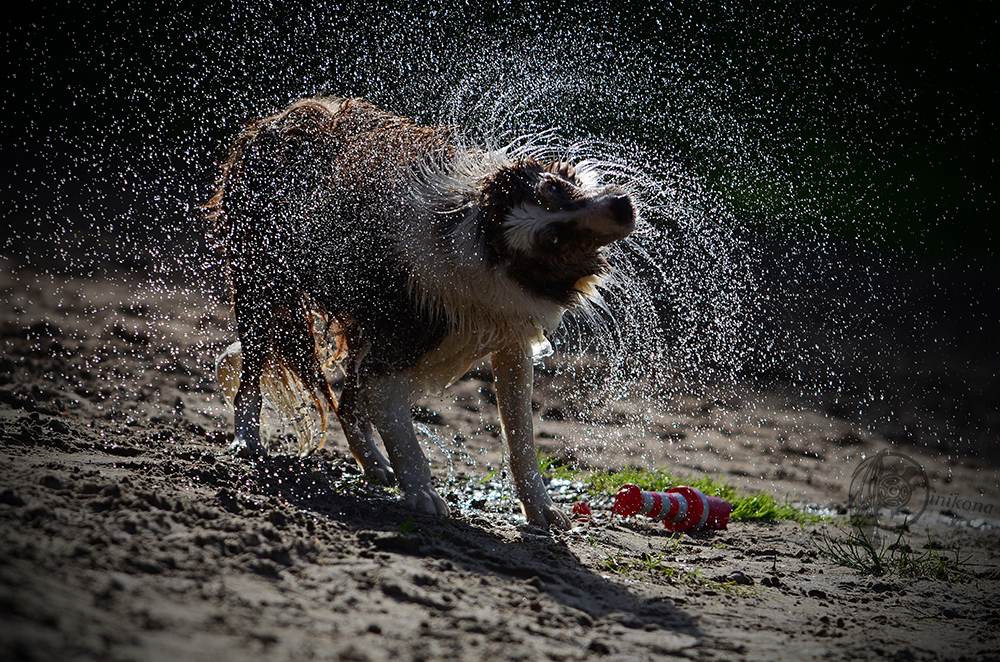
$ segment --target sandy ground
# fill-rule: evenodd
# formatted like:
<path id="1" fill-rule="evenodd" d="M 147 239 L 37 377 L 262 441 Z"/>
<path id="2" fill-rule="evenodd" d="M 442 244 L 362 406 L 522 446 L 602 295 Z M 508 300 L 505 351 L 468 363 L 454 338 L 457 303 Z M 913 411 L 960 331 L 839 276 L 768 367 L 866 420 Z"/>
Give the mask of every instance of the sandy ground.
<path id="1" fill-rule="evenodd" d="M 858 424 L 774 393 L 678 398 L 666 409 L 641 399 L 617 399 L 560 384 L 569 377 L 543 368 L 537 378 L 538 442 L 544 450 L 588 470 L 633 465 L 692 475 L 721 475 L 747 491 L 762 489 L 832 515 L 819 524 L 732 522 L 726 531 L 672 537 L 649 521 L 610 519 L 610 499 L 591 498 L 594 518 L 551 536 L 525 526 L 503 481 L 503 462 L 487 369 L 480 367 L 439 398 L 427 398 L 417 413 L 440 490 L 454 506 L 449 520 L 414 516 L 399 507 L 392 493 L 362 482 L 337 430 L 321 453 L 304 459 L 279 454 L 260 466 L 230 459 L 231 418 L 212 379 L 214 356 L 232 340 L 228 310 L 199 291 L 161 284 L 98 281 L 34 272 L 3 261 L 0 384 L 0 660 L 619 660 L 1000 659 L 1000 503 L 997 456 L 991 452 L 952 458 L 921 445 L 902 449 L 925 466 L 935 494 L 956 494 L 992 507 L 990 516 L 971 515 L 940 504 L 927 509 L 908 537 L 916 549 L 928 540 L 968 557 L 969 582 L 955 585 L 927 578 L 869 577 L 834 564 L 819 549 L 824 535 L 843 531 L 850 476 L 862 458 L 896 445 Z M 551 491 L 568 509 L 583 496 L 580 486 L 555 480 Z"/>

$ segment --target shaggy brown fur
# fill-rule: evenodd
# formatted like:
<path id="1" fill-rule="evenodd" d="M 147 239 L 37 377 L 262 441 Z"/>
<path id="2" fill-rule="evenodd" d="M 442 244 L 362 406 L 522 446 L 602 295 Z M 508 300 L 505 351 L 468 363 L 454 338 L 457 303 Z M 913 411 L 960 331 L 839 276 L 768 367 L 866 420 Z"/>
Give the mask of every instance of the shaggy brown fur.
<path id="1" fill-rule="evenodd" d="M 565 309 L 588 304 L 609 267 L 600 248 L 629 234 L 636 222 L 630 198 L 618 188 L 595 185 L 596 177 L 582 176 L 572 165 L 465 147 L 451 129 L 421 126 L 355 99 L 309 99 L 249 126 L 236 141 L 223 167 L 218 191 L 206 207 L 215 235 L 226 255 L 241 346 L 225 356 L 242 361 L 235 398 L 237 454 L 254 459 L 267 451 L 260 443 L 261 379 L 280 379 L 283 389 L 311 400 L 320 412 L 325 431 L 327 409 L 337 412 L 354 456 L 370 477 L 386 482 L 398 480 L 406 502 L 421 511 L 445 513 L 448 508 L 430 484 L 430 473 L 410 422 L 409 403 L 422 390 L 443 387 L 464 373 L 473 361 L 492 356 L 501 418 L 511 455 L 516 487 L 529 520 L 542 526 L 566 521 L 545 492 L 534 453 L 530 405 L 533 348 L 544 341 L 543 331 L 557 326 Z M 323 372 L 323 362 L 337 359 L 346 376 L 339 408 Z M 373 423 L 390 455 L 391 466 L 374 441 Z"/>

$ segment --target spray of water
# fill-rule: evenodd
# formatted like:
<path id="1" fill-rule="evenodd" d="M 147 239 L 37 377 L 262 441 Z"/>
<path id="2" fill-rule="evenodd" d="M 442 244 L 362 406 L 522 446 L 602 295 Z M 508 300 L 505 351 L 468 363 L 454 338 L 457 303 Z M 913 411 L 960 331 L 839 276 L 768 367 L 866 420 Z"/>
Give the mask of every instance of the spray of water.
<path id="1" fill-rule="evenodd" d="M 876 253 L 858 257 L 829 238 L 831 229 L 871 238 L 891 233 L 871 212 L 873 183 L 850 172 L 856 153 L 871 152 L 883 171 L 888 157 L 868 135 L 877 119 L 843 81 L 871 81 L 887 94 L 904 95 L 861 58 L 866 37 L 850 12 L 800 12 L 795 8 L 622 11 L 560 7 L 537 1 L 515 12 L 500 3 L 471 10 L 433 1 L 403 12 L 390 4 L 364 8 L 320 2 L 291 3 L 276 11 L 271 5 L 237 2 L 150 18 L 120 6 L 81 18 L 63 51 L 27 28 L 14 43 L 40 43 L 13 61 L 18 76 L 39 81 L 28 95 L 2 100 L 4 113 L 18 126 L 48 126 L 4 139 L 17 158 L 8 179 L 11 227 L 5 250 L 36 266 L 47 264 L 110 284 L 128 283 L 136 271 L 150 272 L 142 314 L 116 313 L 110 303 L 87 310 L 114 334 L 144 333 L 152 341 L 135 343 L 136 355 L 159 369 L 183 372 L 187 362 L 209 363 L 232 339 L 174 326 L 172 307 L 206 309 L 206 319 L 225 316 L 228 297 L 219 259 L 207 244 L 201 212 L 228 145 L 247 121 L 275 112 L 297 98 L 323 93 L 362 97 L 423 124 L 459 126 L 470 142 L 589 162 L 636 199 L 641 222 L 634 236 L 608 250 L 617 274 L 603 292 L 605 306 L 568 318 L 550 340 L 558 354 L 544 365 L 564 399 L 580 401 L 582 420 L 599 420 L 617 398 L 647 403 L 628 420 L 638 426 L 690 393 L 725 393 L 742 379 L 763 390 L 779 382 L 794 394 L 832 400 L 845 416 L 873 410 L 891 424 L 908 393 L 879 387 L 880 372 L 866 362 L 881 342 L 918 343 L 933 333 L 928 320 L 915 314 L 905 339 L 887 337 L 855 302 L 877 298 L 887 319 L 904 314 L 914 293 L 876 282 L 885 267 Z M 198 335 L 205 359 L 178 356 L 169 346 L 171 334 Z M 856 152 L 823 129 L 831 121 L 843 122 L 859 140 Z M 99 71 L 102 82 L 53 79 L 48 71 Z M 924 443 L 976 434 L 947 422 Z M 148 386 L 123 381 L 98 361 L 111 386 L 132 395 Z M 130 59 L 135 44 L 143 44 L 143 59 Z M 39 24 L 63 18 L 39 15 Z M 110 24 L 124 36 L 109 37 Z M 113 396 L 102 407 L 116 409 Z"/>

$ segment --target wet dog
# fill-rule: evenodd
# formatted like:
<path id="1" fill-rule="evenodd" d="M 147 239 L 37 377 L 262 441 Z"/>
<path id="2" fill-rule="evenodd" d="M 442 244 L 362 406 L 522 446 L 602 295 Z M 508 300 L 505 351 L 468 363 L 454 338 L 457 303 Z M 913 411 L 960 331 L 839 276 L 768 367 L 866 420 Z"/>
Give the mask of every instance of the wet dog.
<path id="1" fill-rule="evenodd" d="M 567 524 L 567 517 L 553 505 L 540 475 L 534 446 L 531 407 L 534 357 L 548 344 L 543 332 L 556 328 L 567 309 L 590 306 L 610 268 L 601 248 L 630 234 L 636 225 L 633 202 L 621 188 L 601 185 L 593 165 L 541 160 L 526 150 L 469 148 L 454 129 L 421 126 L 356 99 L 307 99 L 248 127 L 235 141 L 208 209 L 214 235 L 225 252 L 240 340 L 223 362 L 239 375 L 234 401 L 237 433 L 232 448 L 238 456 L 254 458 L 266 453 L 260 434 L 262 380 L 311 399 L 320 412 L 336 411 L 354 456 L 369 478 L 399 485 L 404 502 L 417 511 L 446 514 L 448 507 L 432 486 L 430 471 L 411 422 L 412 398 L 448 386 L 483 357 L 491 358 L 497 402 L 516 490 L 528 522 L 541 527 Z M 323 359 L 336 361 L 345 373 L 339 406 L 323 372 Z M 383 441 L 388 460 L 375 443 L 375 430 Z"/>

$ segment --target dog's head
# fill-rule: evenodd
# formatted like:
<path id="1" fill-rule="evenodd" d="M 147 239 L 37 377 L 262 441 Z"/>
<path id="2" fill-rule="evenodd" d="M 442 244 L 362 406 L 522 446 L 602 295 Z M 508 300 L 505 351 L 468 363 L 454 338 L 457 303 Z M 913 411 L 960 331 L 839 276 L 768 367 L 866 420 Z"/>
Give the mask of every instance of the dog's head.
<path id="1" fill-rule="evenodd" d="M 595 283 L 608 272 L 609 265 L 600 251 L 604 246 L 627 237 L 635 227 L 635 209 L 629 196 L 619 187 L 597 185 L 594 176 L 586 171 L 579 172 L 572 164 L 557 161 L 543 164 L 531 159 L 525 159 L 499 169 L 483 182 L 480 204 L 485 233 L 492 252 L 521 286 L 539 296 L 564 304 L 571 304 L 590 293 Z"/>

